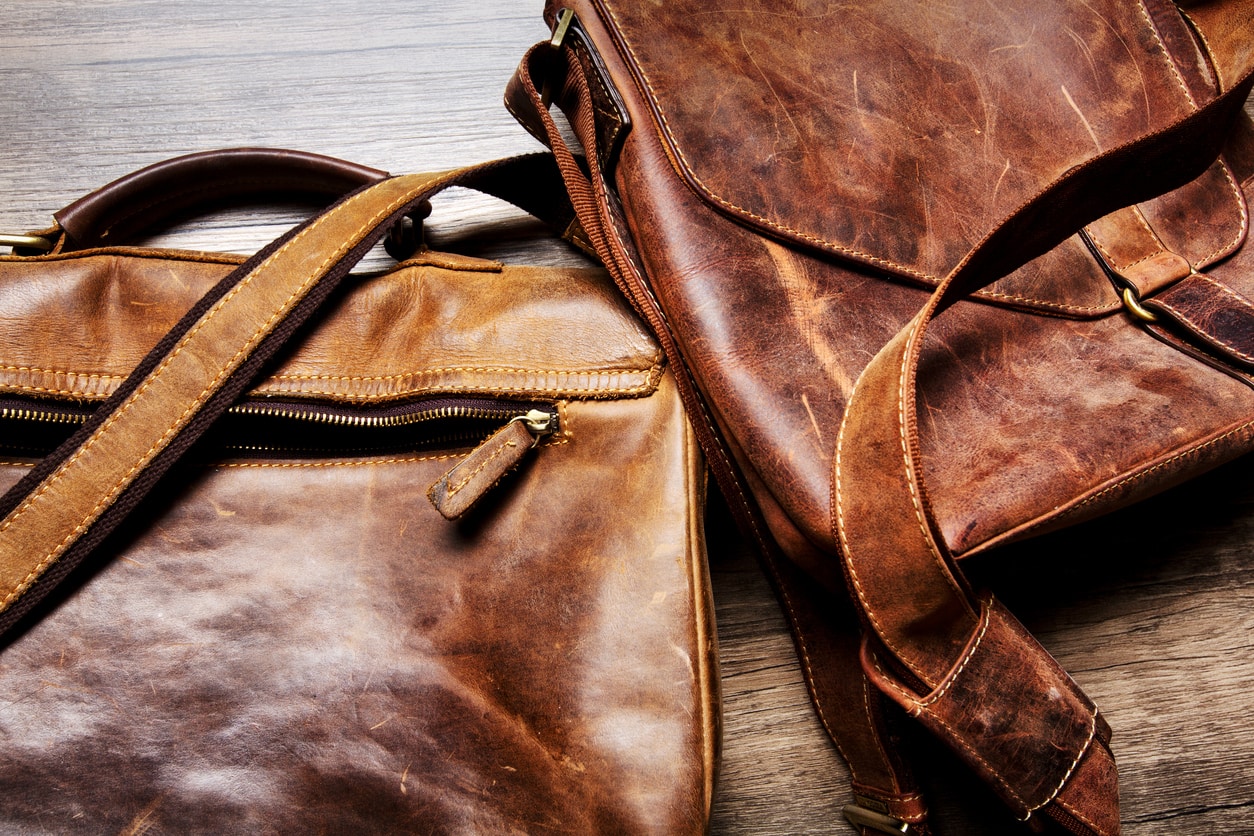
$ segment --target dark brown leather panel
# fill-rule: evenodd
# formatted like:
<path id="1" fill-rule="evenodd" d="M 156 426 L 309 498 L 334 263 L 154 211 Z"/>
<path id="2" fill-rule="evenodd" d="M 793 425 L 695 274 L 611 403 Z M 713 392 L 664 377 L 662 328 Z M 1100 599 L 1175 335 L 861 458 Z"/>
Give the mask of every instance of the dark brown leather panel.
<path id="1" fill-rule="evenodd" d="M 429 265 L 417 258 L 405 269 L 357 281 L 303 343 L 255 392 L 362 402 L 392 400 L 428 393 L 494 389 L 520 396 L 584 397 L 651 392 L 660 375 L 661 354 L 637 320 L 617 305 L 604 304 L 611 292 L 592 271 L 515 268 L 528 291 L 505 298 L 498 291 L 501 265 L 483 260 L 442 258 Z M 0 306 L 7 314 L 0 322 L 0 392 L 92 399 L 104 399 L 190 306 L 233 266 L 153 257 L 135 257 L 113 251 L 47 259 L 0 259 Z M 602 302 L 582 306 L 572 289 Z"/>
<path id="2" fill-rule="evenodd" d="M 1243 368 L 1254 369 L 1254 302 L 1203 273 L 1195 273 L 1152 299 L 1147 304 L 1154 313 L 1164 315 L 1227 363 Z"/>
<path id="3" fill-rule="evenodd" d="M 129 529 L 91 579 L 0 656 L 0 734 L 7 742 L 0 763 L 6 782 L 0 815 L 10 830 L 71 829 L 88 810 L 95 829 L 120 831 L 139 825 L 148 833 L 289 832 L 424 832 L 529 833 L 541 830 L 576 833 L 700 831 L 708 813 L 716 725 L 714 648 L 695 500 L 700 494 L 700 462 L 683 422 L 673 383 L 666 379 L 654 397 L 570 405 L 563 443 L 547 446 L 473 521 L 457 526 L 442 520 L 422 494 L 450 462 L 438 454 L 403 460 L 239 462 L 210 467 L 155 507 L 142 530 Z M 4 483 L 15 481 L 21 468 L 6 467 Z"/>
<path id="4" fill-rule="evenodd" d="M 1090 322 L 1072 322 L 980 304 L 959 304 L 933 324 L 921 379 L 921 446 L 929 482 L 947 486 L 934 500 L 938 524 L 959 556 L 1008 531 L 1019 531 L 1067 511 L 1058 504 L 1082 496 L 1086 513 L 1098 513 L 1104 499 L 1121 505 L 1135 498 L 1141 479 L 1106 494 L 1107 482 L 1142 460 L 1119 440 L 1130 425 L 1158 452 L 1152 462 L 1171 458 L 1183 475 L 1209 468 L 1244 449 L 1248 433 L 1239 430 L 1217 444 L 1210 441 L 1244 424 L 1254 395 L 1244 383 L 1209 369 L 1127 326 L 1123 312 Z M 868 361 L 921 308 L 929 294 L 908 284 L 845 268 L 841 262 L 775 243 L 703 209 L 703 201 L 674 176 L 668 152 L 644 126 L 653 113 L 633 88 L 621 91 L 636 127 L 625 142 L 617 171 L 620 184 L 649 183 L 647 196 L 623 187 L 620 194 L 653 287 L 690 364 L 724 428 L 735 427 L 733 449 L 741 450 L 773 497 L 813 543 L 834 548 L 828 524 L 831 456 L 837 427 L 854 380 Z M 1142 398 L 1140 379 L 1175 386 L 1179 398 L 1197 398 L 1186 416 L 1171 412 L 1172 398 L 1154 402 Z M 1222 264 L 1224 280 L 1240 291 L 1254 276 L 1243 250 Z M 1073 254 L 1085 284 L 1099 283 L 1114 298 L 1109 281 L 1089 254 Z M 1077 416 L 1096 412 L 1109 415 L 1099 431 L 1077 441 L 1068 431 Z M 609 37 L 591 11 L 579 18 L 595 43 Z M 601 56 L 617 78 L 630 70 L 616 53 Z M 1047 283 L 1055 278 L 1042 258 L 1029 265 Z M 796 533 L 778 530 L 783 541 L 795 540 Z M 1026 484 L 1041 485 L 1040 492 L 1020 490 Z"/>

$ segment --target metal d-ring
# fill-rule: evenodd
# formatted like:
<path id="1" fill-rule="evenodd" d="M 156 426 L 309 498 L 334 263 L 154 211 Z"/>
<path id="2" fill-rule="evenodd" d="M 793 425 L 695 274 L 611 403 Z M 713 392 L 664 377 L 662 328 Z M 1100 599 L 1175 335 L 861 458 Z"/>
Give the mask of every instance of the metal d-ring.
<path id="1" fill-rule="evenodd" d="M 1127 287 L 1122 290 L 1122 298 L 1124 305 L 1133 316 L 1142 321 L 1148 323 L 1154 323 L 1158 321 L 1158 316 L 1142 306 L 1134 288 Z"/>

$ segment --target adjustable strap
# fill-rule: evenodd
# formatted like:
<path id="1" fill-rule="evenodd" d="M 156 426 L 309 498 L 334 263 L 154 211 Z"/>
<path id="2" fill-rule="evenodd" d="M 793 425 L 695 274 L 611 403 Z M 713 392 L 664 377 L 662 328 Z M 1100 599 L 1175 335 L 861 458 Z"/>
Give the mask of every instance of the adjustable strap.
<path id="1" fill-rule="evenodd" d="M 4 632 L 72 570 L 134 508 L 159 479 L 250 384 L 279 349 L 330 295 L 351 269 L 390 228 L 435 193 L 453 184 L 511 193 L 548 180 L 557 182 L 549 154 L 493 162 L 445 173 L 400 176 L 353 193 L 321 215 L 289 232 L 231 273 L 211 291 L 166 336 L 87 424 L 0 499 L 0 632 Z M 536 207 L 534 189 L 521 199 L 525 207 Z"/>
<path id="2" fill-rule="evenodd" d="M 1249 70 L 1214 101 L 1172 126 L 1105 153 L 1068 172 L 992 231 L 939 287 L 921 313 L 876 356 L 860 377 L 841 425 L 834 465 L 833 526 L 840 540 L 848 577 L 868 629 L 862 664 L 878 687 L 952 747 L 1022 819 L 1044 813 L 1075 833 L 1105 835 L 1119 833 L 1116 772 L 1106 742 L 1110 731 L 1095 709 L 1052 658 L 993 598 L 974 595 L 937 530 L 921 471 L 916 412 L 916 380 L 927 324 L 946 307 L 1058 244 L 1085 223 L 1178 186 L 1199 174 L 1218 154 L 1233 118 L 1247 97 L 1254 77 Z"/>

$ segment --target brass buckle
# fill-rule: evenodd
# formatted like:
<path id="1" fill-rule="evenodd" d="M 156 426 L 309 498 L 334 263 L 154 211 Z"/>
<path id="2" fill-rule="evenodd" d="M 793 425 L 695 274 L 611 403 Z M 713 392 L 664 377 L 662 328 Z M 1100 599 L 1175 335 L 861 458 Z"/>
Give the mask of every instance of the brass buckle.
<path id="1" fill-rule="evenodd" d="M 843 807 L 843 813 L 847 820 L 855 827 L 868 827 L 878 832 L 900 836 L 908 836 L 913 832 L 908 823 L 887 815 L 873 811 L 861 806 L 850 804 Z"/>
<path id="2" fill-rule="evenodd" d="M 1158 321 L 1158 316 L 1142 306 L 1135 290 L 1130 287 L 1125 287 L 1122 292 L 1122 300 L 1126 309 L 1138 320 L 1148 323 L 1154 323 Z"/>
<path id="3" fill-rule="evenodd" d="M 31 249 L 43 252 L 48 252 L 52 250 L 54 245 L 52 241 L 44 237 L 38 236 L 26 235 L 0 234 L 0 247 L 8 247 L 14 249 Z"/>

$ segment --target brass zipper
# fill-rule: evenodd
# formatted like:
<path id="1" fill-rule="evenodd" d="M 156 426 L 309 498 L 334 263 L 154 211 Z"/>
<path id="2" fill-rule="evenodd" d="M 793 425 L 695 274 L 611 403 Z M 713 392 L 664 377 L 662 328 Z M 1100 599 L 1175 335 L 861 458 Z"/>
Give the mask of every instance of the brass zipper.
<path id="1" fill-rule="evenodd" d="M 521 420 L 536 439 L 557 429 L 557 410 L 550 405 L 468 398 L 464 399 L 441 398 L 382 407 L 358 407 L 289 401 L 281 402 L 244 402 L 228 408 L 228 415 L 348 429 L 375 430 L 395 429 L 436 422 L 478 422 L 502 424 Z M 12 400 L 0 402 L 0 421 L 47 425 L 82 425 L 92 416 L 91 410 Z M 259 453 L 288 451 L 329 452 L 338 447 L 307 447 L 276 445 L 250 445 L 243 438 L 238 445 L 230 445 L 232 449 Z M 428 445 L 482 440 L 483 432 L 459 431 L 446 433 L 422 440 Z"/>

